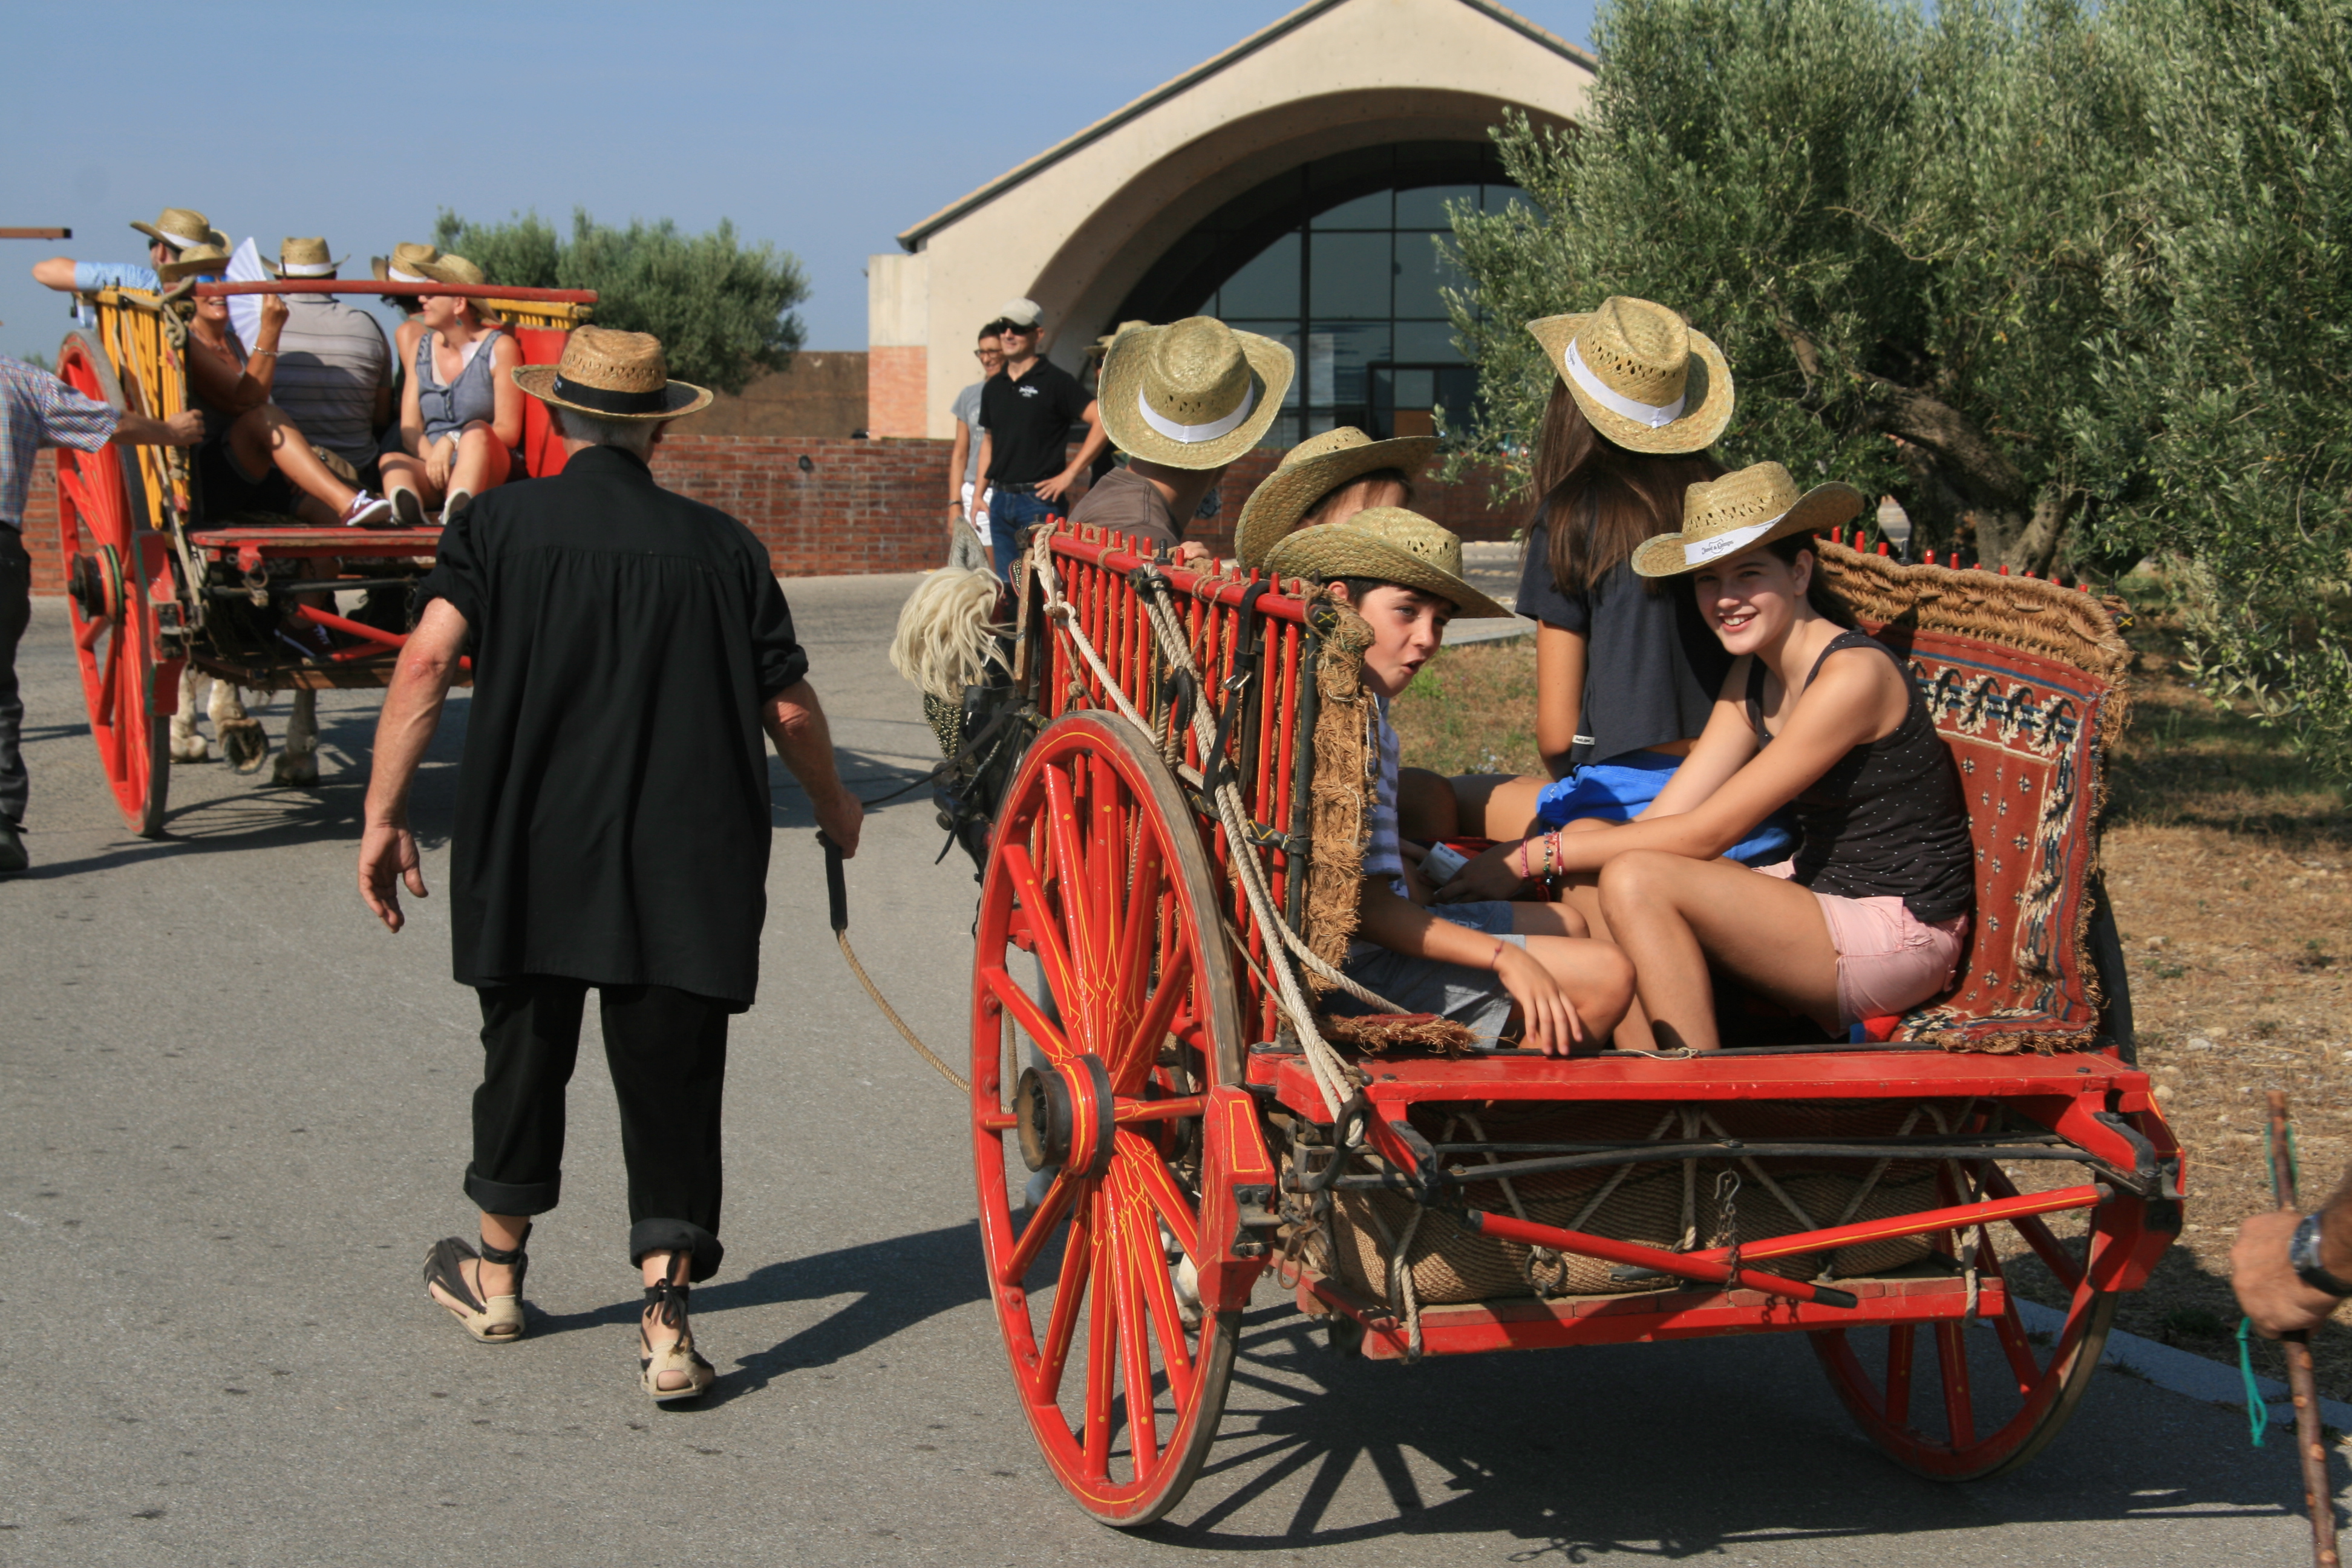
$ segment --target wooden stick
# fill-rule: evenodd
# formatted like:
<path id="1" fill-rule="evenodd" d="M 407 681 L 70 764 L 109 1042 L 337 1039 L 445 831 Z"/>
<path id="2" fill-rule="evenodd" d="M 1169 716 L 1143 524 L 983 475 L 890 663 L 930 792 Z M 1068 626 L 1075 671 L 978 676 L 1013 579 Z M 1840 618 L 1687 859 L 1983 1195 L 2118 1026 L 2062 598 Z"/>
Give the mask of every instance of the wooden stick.
<path id="1" fill-rule="evenodd" d="M 71 227 L 13 227 L 0 226 L 0 239 L 71 239 L 72 234 Z"/>
<path id="2" fill-rule="evenodd" d="M 2339 1568 L 2333 1493 L 2322 1432 L 2315 1369 L 2307 1331 L 2297 1331 L 2281 1335 L 2296 1421 L 2297 1444 L 2313 1535 L 2314 1562 L 2320 1568 Z M 2298 1210 L 2296 1174 L 2290 1150 L 2287 1096 L 2281 1090 L 2267 1091 L 2270 1146 L 2274 1199 L 2283 1209 Z"/>

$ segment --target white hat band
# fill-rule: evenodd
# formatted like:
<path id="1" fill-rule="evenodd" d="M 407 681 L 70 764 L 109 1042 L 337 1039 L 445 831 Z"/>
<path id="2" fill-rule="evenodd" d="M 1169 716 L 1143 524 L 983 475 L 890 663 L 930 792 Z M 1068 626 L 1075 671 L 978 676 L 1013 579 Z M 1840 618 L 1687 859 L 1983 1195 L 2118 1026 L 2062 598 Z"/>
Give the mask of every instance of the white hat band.
<path id="1" fill-rule="evenodd" d="M 1576 385 L 1610 411 L 1654 429 L 1671 423 L 1681 416 L 1687 404 L 1687 395 L 1667 405 L 1650 405 L 1624 395 L 1607 386 L 1585 363 L 1573 339 L 1570 339 L 1563 358 L 1564 367 Z"/>
<path id="2" fill-rule="evenodd" d="M 1216 439 L 1233 432 L 1245 421 L 1255 404 L 1256 385 L 1254 380 L 1244 387 L 1241 402 L 1232 414 L 1206 424 L 1187 426 L 1167 418 L 1151 408 L 1144 393 L 1139 389 L 1137 405 L 1139 415 L 1150 427 L 1165 437 L 1182 444 L 1198 444 Z"/>
<path id="3" fill-rule="evenodd" d="M 301 264 L 281 263 L 279 270 L 282 276 L 296 278 L 315 278 L 327 276 L 337 270 L 334 262 L 318 264 Z"/>
<path id="4" fill-rule="evenodd" d="M 203 235 L 184 237 L 166 230 L 158 230 L 160 237 L 176 250 L 184 250 L 192 246 L 204 242 L 208 237 Z"/>
<path id="5" fill-rule="evenodd" d="M 1738 552 L 1763 536 L 1787 515 L 1786 510 L 1769 519 L 1684 545 L 1685 565 L 1695 566 Z"/>
<path id="6" fill-rule="evenodd" d="M 409 283 L 426 283 L 433 280 L 422 275 L 404 270 L 396 267 L 387 267 L 389 280 Z"/>

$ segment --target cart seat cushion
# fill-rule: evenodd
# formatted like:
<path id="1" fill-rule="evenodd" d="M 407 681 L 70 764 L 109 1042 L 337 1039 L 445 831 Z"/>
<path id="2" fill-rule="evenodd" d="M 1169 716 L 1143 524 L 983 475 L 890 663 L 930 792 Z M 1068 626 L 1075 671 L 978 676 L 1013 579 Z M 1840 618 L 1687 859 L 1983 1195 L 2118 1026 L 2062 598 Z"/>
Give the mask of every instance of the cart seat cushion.
<path id="1" fill-rule="evenodd" d="M 2120 681 L 2130 658 L 2107 605 L 2056 584 L 1971 571 L 1905 566 L 1827 545 L 1822 559 L 1831 579 L 1873 634 L 1903 654 L 1956 761 L 1968 809 L 1975 863 L 1975 913 L 1955 989 L 1901 1018 L 1895 1036 L 1957 1049 L 2006 1052 L 2080 1047 L 2097 1037 L 2102 1000 L 2086 942 L 2096 879 L 2104 751 L 2120 732 L 2126 703 Z"/>
<path id="2" fill-rule="evenodd" d="M 527 471 L 531 478 L 547 478 L 562 471 L 566 455 L 547 405 L 536 397 L 525 396 L 525 428 L 522 449 Z M 548 365 L 559 363 L 569 334 L 565 330 L 520 327 L 509 329 L 517 339 L 524 365 Z"/>

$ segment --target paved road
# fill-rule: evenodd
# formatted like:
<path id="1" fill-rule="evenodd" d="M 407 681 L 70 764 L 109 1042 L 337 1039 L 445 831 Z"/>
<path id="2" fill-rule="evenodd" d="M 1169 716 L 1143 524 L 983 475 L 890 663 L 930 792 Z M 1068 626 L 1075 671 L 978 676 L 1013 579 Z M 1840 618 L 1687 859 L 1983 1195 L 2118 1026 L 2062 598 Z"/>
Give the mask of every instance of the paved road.
<path id="1" fill-rule="evenodd" d="M 269 792 L 214 764 L 178 772 L 168 841 L 128 837 L 98 783 L 58 604 L 45 603 L 25 653 L 35 767 L 35 872 L 0 885 L 0 1563 L 669 1565 L 704 1563 L 1590 1563 L 1698 1557 L 1764 1565 L 2292 1563 L 2305 1560 L 2288 1449 L 2247 1450 L 2242 1417 L 2110 1376 L 2053 1448 L 2018 1478 L 1953 1489 L 1900 1473 L 1856 1437 L 1800 1343 L 1767 1339 L 1437 1363 L 1412 1369 L 1333 1360 L 1270 1291 L 1251 1315 L 1223 1441 L 1174 1520 L 1134 1538 L 1087 1522 L 1052 1487 L 1016 1418 L 978 1278 L 964 1142 L 953 1098 L 883 1026 L 830 949 L 805 806 L 782 782 L 762 1005 L 739 1024 L 730 1099 L 729 1268 L 696 1298 L 698 1329 L 723 1380 L 703 1409 L 657 1413 L 633 1391 L 635 1308 L 610 1091 L 593 1065 L 578 1084 L 566 1199 L 534 1238 L 532 1337 L 515 1348 L 478 1348 L 420 1298 L 416 1264 L 428 1239 L 471 1224 L 457 1186 L 477 1050 L 470 997 L 449 983 L 442 906 L 428 901 L 402 938 L 372 927 L 351 887 L 372 700 L 331 696 L 322 714 L 330 780 L 314 793 Z M 915 1027 L 937 1044 L 955 1039 L 967 971 L 968 870 L 940 865 L 926 805 L 884 809 L 851 873 L 860 950 Z M 904 577 L 790 585 L 839 735 L 869 794 L 929 764 L 918 706 L 880 658 Z M 466 704 L 459 700 L 421 783 L 420 825 L 443 831 Z"/>

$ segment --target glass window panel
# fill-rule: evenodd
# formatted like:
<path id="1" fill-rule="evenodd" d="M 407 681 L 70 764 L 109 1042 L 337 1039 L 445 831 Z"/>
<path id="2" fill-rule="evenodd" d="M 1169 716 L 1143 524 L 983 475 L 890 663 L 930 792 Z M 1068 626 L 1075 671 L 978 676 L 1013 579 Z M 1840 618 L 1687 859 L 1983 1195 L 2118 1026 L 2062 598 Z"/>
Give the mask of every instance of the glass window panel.
<path id="1" fill-rule="evenodd" d="M 1308 376 L 1307 402 L 1312 405 L 1353 405 L 1368 403 L 1369 385 L 1368 368 L 1371 363 L 1389 362 L 1391 331 L 1386 322 L 1316 321 L 1309 330 L 1307 360 Z"/>
<path id="2" fill-rule="evenodd" d="M 1479 199 L 1479 188 L 1474 184 L 1446 184 L 1397 192 L 1395 221 L 1399 227 L 1451 227 L 1451 220 L 1446 210 L 1448 203 L 1461 202 L 1475 211 Z"/>
<path id="3" fill-rule="evenodd" d="M 1427 232 L 1399 231 L 1395 237 L 1396 279 L 1393 314 L 1402 319 L 1443 320 L 1447 314 L 1441 288 L 1465 289 L 1468 280 L 1458 267 L 1442 258 L 1437 241 L 1445 237 Z M 1316 307 L 1318 313 L 1324 313 L 1319 300 Z"/>
<path id="4" fill-rule="evenodd" d="M 1310 226 L 1317 229 L 1387 229 L 1391 224 L 1392 191 L 1382 190 L 1341 204 L 1316 216 Z"/>
<path id="5" fill-rule="evenodd" d="M 1284 407 L 1296 407 L 1301 400 L 1301 366 L 1297 365 L 1299 338 L 1297 320 L 1270 321 L 1244 320 L 1227 320 L 1226 324 L 1237 331 L 1247 331 L 1275 339 L 1293 353 L 1295 364 L 1293 379 L 1285 395 Z"/>
<path id="6" fill-rule="evenodd" d="M 1464 433 L 1475 429 L 1476 374 L 1474 367 L 1460 366 L 1436 371 L 1436 405 L 1444 411 L 1444 428 L 1450 432 Z"/>
<path id="7" fill-rule="evenodd" d="M 1395 323 L 1395 358 L 1400 363 L 1460 364 L 1464 358 L 1453 342 L 1454 330 L 1449 323 L 1402 321 Z"/>
<path id="8" fill-rule="evenodd" d="M 1425 409 L 1434 405 L 1435 374 L 1431 369 L 1399 369 L 1393 373 L 1395 405 L 1399 407 Z"/>
<path id="9" fill-rule="evenodd" d="M 1522 188 L 1510 184 L 1490 184 L 1483 186 L 1483 201 L 1484 210 L 1490 213 L 1501 211 L 1507 206 L 1514 205 L 1533 208 L 1536 205 Z"/>
<path id="10" fill-rule="evenodd" d="M 1230 322 L 1236 317 L 1288 317 L 1295 322 L 1301 311 L 1299 294 L 1299 266 L 1300 237 L 1295 232 L 1281 236 L 1225 281 L 1216 296 L 1215 314 Z"/>
<path id="11" fill-rule="evenodd" d="M 1309 310 L 1318 318 L 1387 319 L 1391 310 L 1391 237 L 1389 233 L 1363 234 L 1316 234 L 1310 248 Z"/>

